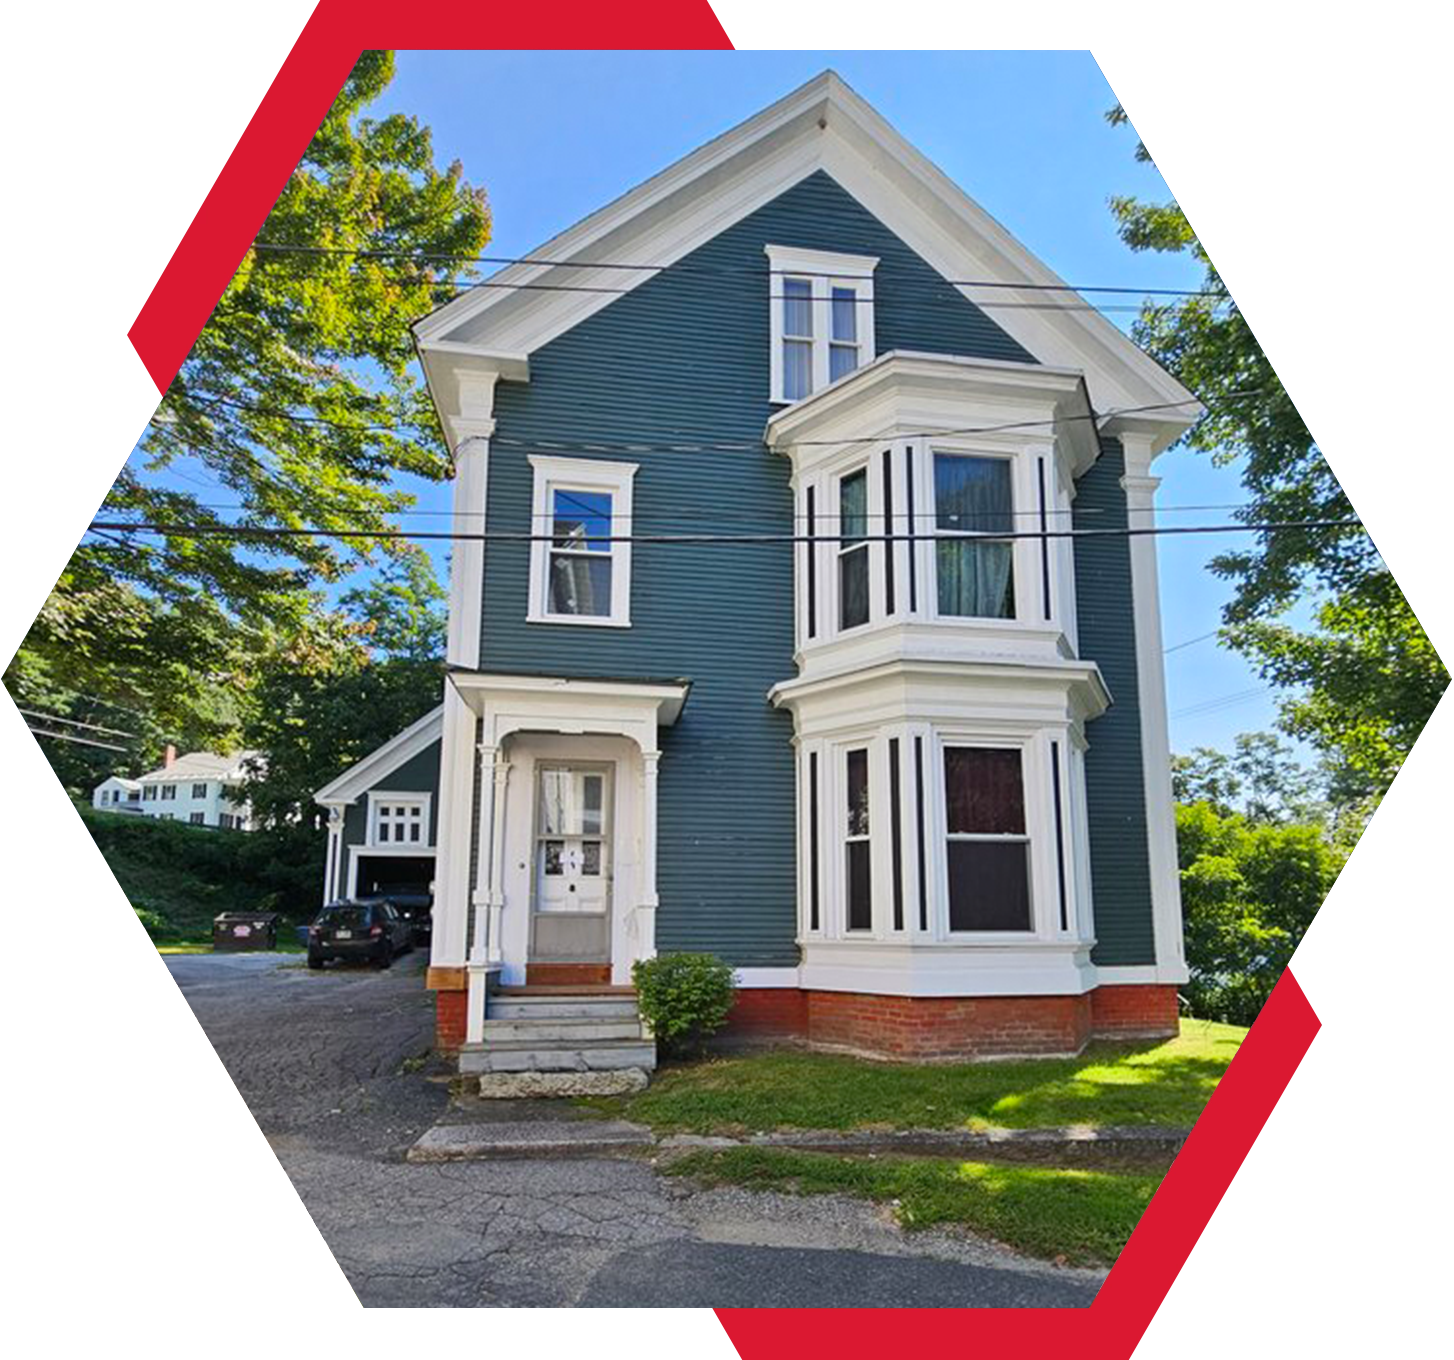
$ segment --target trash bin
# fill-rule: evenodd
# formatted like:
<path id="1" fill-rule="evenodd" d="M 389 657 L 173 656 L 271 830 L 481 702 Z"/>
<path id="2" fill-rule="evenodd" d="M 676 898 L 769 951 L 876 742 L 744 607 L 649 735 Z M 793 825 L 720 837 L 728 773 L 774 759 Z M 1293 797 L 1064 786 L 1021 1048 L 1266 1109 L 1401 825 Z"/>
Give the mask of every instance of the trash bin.
<path id="1" fill-rule="evenodd" d="M 268 951 L 276 948 L 278 923 L 281 918 L 279 913 L 233 913 L 221 913 L 213 919 L 213 952 Z"/>

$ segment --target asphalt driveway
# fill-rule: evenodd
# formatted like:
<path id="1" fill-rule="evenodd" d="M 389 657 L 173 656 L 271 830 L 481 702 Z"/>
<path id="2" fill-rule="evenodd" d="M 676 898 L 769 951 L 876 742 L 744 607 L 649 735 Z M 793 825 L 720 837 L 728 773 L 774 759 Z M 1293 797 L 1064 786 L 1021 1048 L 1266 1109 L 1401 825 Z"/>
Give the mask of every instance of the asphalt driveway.
<path id="1" fill-rule="evenodd" d="M 167 964 L 365 1306 L 1086 1306 L 1093 1300 L 1100 1275 L 1041 1266 L 959 1233 L 903 1233 L 874 1206 L 839 1197 L 797 1198 L 731 1189 L 704 1190 L 657 1174 L 645 1157 L 409 1164 L 406 1149 L 434 1122 L 454 1117 L 443 1067 L 430 1057 L 433 1003 L 421 984 L 425 958 L 415 953 L 387 972 L 350 968 L 311 973 L 298 955 L 168 956 Z"/>

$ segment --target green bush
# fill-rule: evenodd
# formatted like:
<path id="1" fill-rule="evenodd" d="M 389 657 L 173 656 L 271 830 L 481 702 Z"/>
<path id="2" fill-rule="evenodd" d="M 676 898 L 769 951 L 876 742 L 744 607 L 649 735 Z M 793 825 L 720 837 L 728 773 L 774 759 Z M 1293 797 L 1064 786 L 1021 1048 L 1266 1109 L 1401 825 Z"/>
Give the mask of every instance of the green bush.
<path id="1" fill-rule="evenodd" d="M 631 970 L 640 1010 L 665 1052 L 677 1055 L 691 1049 L 701 1051 L 707 1038 L 724 1027 L 734 999 L 734 975 L 732 967 L 713 955 L 701 953 L 674 953 L 636 962 Z"/>

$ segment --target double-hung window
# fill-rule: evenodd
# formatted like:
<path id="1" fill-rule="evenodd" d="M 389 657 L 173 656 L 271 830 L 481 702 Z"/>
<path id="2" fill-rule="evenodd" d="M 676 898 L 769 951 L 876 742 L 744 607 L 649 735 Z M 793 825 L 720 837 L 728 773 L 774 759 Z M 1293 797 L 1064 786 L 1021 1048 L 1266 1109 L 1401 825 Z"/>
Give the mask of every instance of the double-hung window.
<path id="1" fill-rule="evenodd" d="M 1030 866 L 1021 750 L 1013 748 L 949 746 L 944 751 L 950 932 L 1031 930 Z"/>
<path id="2" fill-rule="evenodd" d="M 636 465 L 593 460 L 532 456 L 534 475 L 529 621 L 629 627 L 632 506 L 632 491 Z"/>
<path id="3" fill-rule="evenodd" d="M 143 787 L 142 796 L 143 801 L 155 801 L 157 793 L 157 785 L 147 785 Z"/>
<path id="4" fill-rule="evenodd" d="M 873 277 L 878 258 L 769 245 L 766 250 L 769 260 L 768 285 L 771 325 L 771 400 L 778 402 L 798 402 L 870 362 L 874 358 Z"/>
<path id="5" fill-rule="evenodd" d="M 160 796 L 162 800 L 175 800 L 177 795 L 177 786 L 174 784 L 167 784 L 161 786 Z"/>
<path id="6" fill-rule="evenodd" d="M 844 631 L 866 624 L 870 616 L 870 575 L 868 529 L 868 473 L 865 467 L 839 479 L 838 550 L 839 630 Z"/>
<path id="7" fill-rule="evenodd" d="M 1010 459 L 935 452 L 933 462 L 935 506 L 937 597 L 939 615 L 1006 619 L 1015 617 L 1014 540 L 1003 536 L 1014 533 L 1012 466 Z"/>
<path id="8" fill-rule="evenodd" d="M 208 795 L 208 785 L 204 782 L 193 783 L 191 796 L 195 800 L 205 799 Z"/>

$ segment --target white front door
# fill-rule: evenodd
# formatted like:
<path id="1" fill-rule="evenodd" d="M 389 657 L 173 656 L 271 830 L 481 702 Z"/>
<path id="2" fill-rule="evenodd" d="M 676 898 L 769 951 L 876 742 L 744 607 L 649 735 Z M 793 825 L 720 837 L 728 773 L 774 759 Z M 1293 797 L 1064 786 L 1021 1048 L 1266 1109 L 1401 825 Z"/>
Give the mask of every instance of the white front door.
<path id="1" fill-rule="evenodd" d="M 534 962 L 609 963 L 611 956 L 610 939 L 612 778 L 609 766 L 537 765 L 536 824 L 533 873 L 534 883 L 530 960 Z"/>

